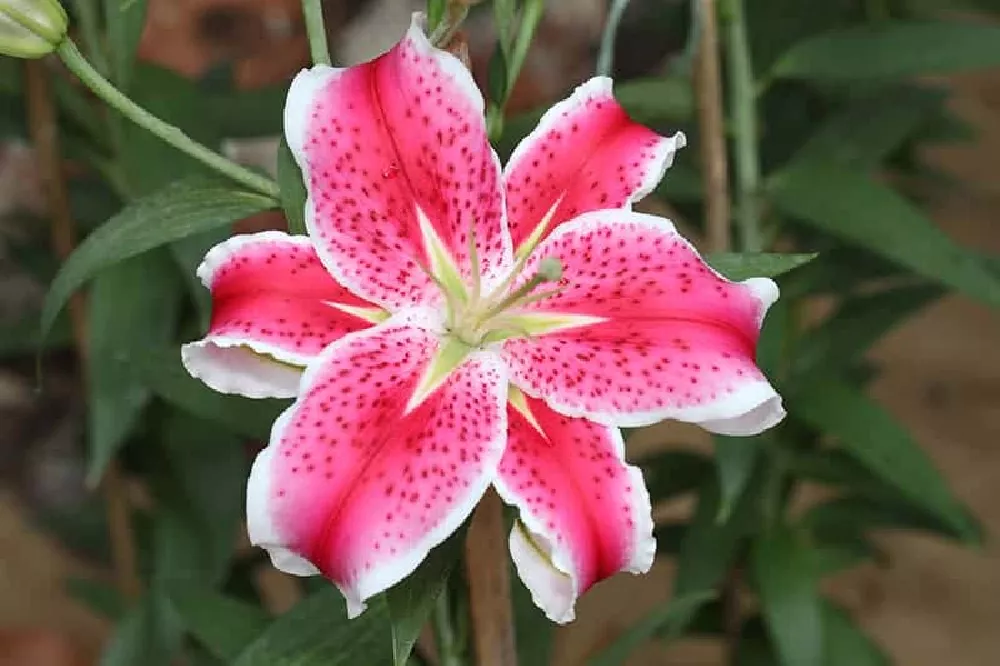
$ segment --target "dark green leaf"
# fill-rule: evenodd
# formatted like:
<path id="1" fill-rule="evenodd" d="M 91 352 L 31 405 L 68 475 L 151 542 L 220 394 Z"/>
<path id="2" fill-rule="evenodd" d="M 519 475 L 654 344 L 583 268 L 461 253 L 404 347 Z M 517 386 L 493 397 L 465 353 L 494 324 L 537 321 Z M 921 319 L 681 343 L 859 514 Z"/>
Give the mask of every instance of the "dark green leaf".
<path id="1" fill-rule="evenodd" d="M 782 526 L 760 536 L 756 539 L 751 558 L 752 569 L 767 627 L 784 666 L 821 666 L 823 655 L 823 628 L 818 583 L 810 552 L 800 535 Z"/>
<path id="2" fill-rule="evenodd" d="M 847 613 L 830 601 L 823 600 L 821 606 L 824 642 L 824 666 L 889 666 L 892 662 L 873 640 L 863 633 Z"/>
<path id="3" fill-rule="evenodd" d="M 270 618 L 263 610 L 255 606 L 193 586 L 186 586 L 170 592 L 170 598 L 181 622 L 190 633 L 215 656 L 229 663 L 237 658 L 245 647 L 253 642 L 269 626 Z"/>
<path id="4" fill-rule="evenodd" d="M 289 233 L 296 235 L 303 235 L 307 233 L 305 221 L 305 206 L 307 194 L 302 174 L 284 138 L 282 138 L 279 145 L 277 157 L 277 178 L 280 189 L 281 203 L 286 219 Z"/>
<path id="5" fill-rule="evenodd" d="M 712 476 L 712 462 L 703 455 L 692 451 L 678 450 L 660 452 L 639 460 L 636 464 L 640 467 L 653 503 L 657 503 L 696 489 Z"/>
<path id="6" fill-rule="evenodd" d="M 944 479 L 927 456 L 900 425 L 891 416 L 859 390 L 835 377 L 817 378 L 807 387 L 789 395 L 790 412 L 820 431 L 836 438 L 847 452 L 865 465 L 872 473 L 893 485 L 912 503 L 942 520 L 971 542 L 979 542 L 981 538 L 965 507 L 953 496 Z"/>
<path id="7" fill-rule="evenodd" d="M 1000 27 L 986 23 L 940 22 L 909 22 L 897 21 L 866 25 L 827 33 L 797 43 L 780 58 L 772 71 L 775 77 L 860 80 L 908 77 L 930 74 L 941 74 L 1000 65 Z"/>
<path id="8" fill-rule="evenodd" d="M 257 400 L 218 393 L 210 389 L 198 380 L 190 376 L 181 364 L 179 348 L 151 350 L 146 354 L 130 358 L 128 362 L 133 372 L 145 381 L 152 391 L 164 400 L 206 420 L 223 425 L 236 433 L 262 441 L 267 441 L 272 423 L 288 403 L 284 401 L 267 399 Z"/>
<path id="9" fill-rule="evenodd" d="M 715 450 L 715 459 L 720 488 L 720 506 L 718 519 L 721 523 L 728 518 L 733 507 L 741 496 L 753 475 L 763 442 L 760 437 L 731 437 L 716 435 L 713 439 Z"/>
<path id="10" fill-rule="evenodd" d="M 210 322 L 211 314 L 211 293 L 202 283 L 197 274 L 197 269 L 210 249 L 228 238 L 232 234 L 232 229 L 229 225 L 225 225 L 220 228 L 187 237 L 170 244 L 170 252 L 188 287 L 190 294 L 198 313 L 201 330 L 207 330 Z"/>
<path id="11" fill-rule="evenodd" d="M 440 594 L 444 591 L 454 567 L 460 559 L 467 531 L 463 528 L 455 532 L 444 542 L 433 549 L 415 571 L 397 585 L 389 589 L 385 596 L 389 616 L 391 621 L 393 657 L 395 666 L 405 666 L 415 644 Z"/>
<path id="12" fill-rule="evenodd" d="M 111 58 L 112 79 L 121 90 L 128 90 L 137 49 L 145 21 L 147 0 L 104 0 L 104 14 L 108 36 L 108 42 Z"/>
<path id="13" fill-rule="evenodd" d="M 978 256 L 956 245 L 919 210 L 891 189 L 872 180 L 861 173 L 841 168 L 803 164 L 783 172 L 771 182 L 771 195 L 776 206 L 804 223 L 885 257 L 921 275 L 956 289 L 992 305 L 1000 305 L 1000 278 L 987 270 Z"/>
<path id="14" fill-rule="evenodd" d="M 110 582 L 87 578 L 71 577 L 66 582 L 66 588 L 69 595 L 87 606 L 93 611 L 109 619 L 116 621 L 126 614 L 128 607 L 115 587 Z"/>
<path id="15" fill-rule="evenodd" d="M 371 599 L 364 614 L 353 620 L 347 621 L 344 599 L 333 586 L 329 586 L 298 604 L 290 611 L 273 622 L 269 628 L 244 650 L 235 662 L 235 666 L 358 666 L 388 666 L 392 661 L 388 611 L 382 596 Z"/>
<path id="16" fill-rule="evenodd" d="M 550 666 L 553 641 L 556 625 L 546 618 L 531 599 L 531 594 L 513 570 L 513 565 L 511 562 L 511 582 L 512 602 L 514 611 L 516 646 L 518 654 L 518 666 Z"/>
<path id="17" fill-rule="evenodd" d="M 131 355 L 144 353 L 150 346 L 161 347 L 173 338 L 180 310 L 182 287 L 179 277 L 165 252 L 155 250 L 108 268 L 96 276 L 88 300 L 88 320 L 90 324 L 88 339 L 88 426 L 90 449 L 87 477 L 88 484 L 95 485 L 133 428 L 151 396 L 148 388 L 122 365 Z"/>
<path id="18" fill-rule="evenodd" d="M 104 651 L 100 662 L 100 666 L 169 666 L 180 647 L 182 635 L 177 617 L 167 599 L 156 594 L 147 594 L 117 626 L 114 634 Z"/>
<path id="19" fill-rule="evenodd" d="M 866 170 L 875 169 L 882 160 L 899 147 L 923 125 L 927 124 L 942 107 L 946 95 L 938 90 L 910 86 L 892 88 L 851 101 L 845 107 L 821 124 L 816 132 L 795 154 L 793 162 L 831 163 Z"/>
<path id="20" fill-rule="evenodd" d="M 883 529 L 892 530 L 926 531 L 952 538 L 963 538 L 964 534 L 935 516 L 904 500 L 855 495 L 847 495 L 824 502 L 813 507 L 803 516 L 802 523 L 815 533 L 820 540 L 846 542 L 870 531 Z"/>
<path id="21" fill-rule="evenodd" d="M 210 118 L 212 126 L 223 129 L 225 138 L 239 139 L 276 136 L 282 134 L 282 119 L 288 84 L 284 84 L 247 90 L 201 91 L 202 102 L 205 106 L 205 114 Z"/>
<path id="22" fill-rule="evenodd" d="M 710 266 L 730 280 L 739 281 L 754 277 L 777 277 L 812 261 L 818 256 L 812 253 L 792 254 L 781 254 L 759 253 L 746 254 L 734 253 L 712 253 L 704 256 L 705 260 Z"/>
<path id="23" fill-rule="evenodd" d="M 258 212 L 274 207 L 276 202 L 267 197 L 239 189 L 228 183 L 197 178 L 177 182 L 131 204 L 86 238 L 64 264 L 52 284 L 45 300 L 41 320 L 41 338 L 46 337 L 59 313 L 73 292 L 104 268 L 162 245 L 199 233 L 218 228 Z"/>
<path id="24" fill-rule="evenodd" d="M 507 79 L 508 71 L 508 67 L 503 50 L 499 43 L 494 50 L 489 62 L 487 77 L 488 91 L 488 96 L 491 101 L 501 106 L 506 101 L 508 92 L 508 83 Z"/>
<path id="25" fill-rule="evenodd" d="M 43 342 L 38 339 L 38 312 L 30 312 L 19 319 L 0 325 L 0 358 L 31 354 L 63 348 L 72 344 L 72 333 L 68 318 L 64 316 L 58 317 L 49 335 Z M 44 348 L 40 349 L 38 344 L 43 344 Z"/>
<path id="26" fill-rule="evenodd" d="M 917 311 L 943 295 L 943 289 L 935 285 L 922 285 L 918 284 L 890 289 L 874 294 L 849 299 L 829 318 L 820 325 L 803 335 L 796 349 L 796 371 L 802 376 L 812 372 L 837 370 L 849 364 L 862 355 L 890 330 Z"/>
<path id="27" fill-rule="evenodd" d="M 617 84 L 614 88 L 615 97 L 633 119 L 640 123 L 653 125 L 667 123 L 678 124 L 691 118 L 694 112 L 694 101 L 693 88 L 690 80 L 683 76 L 634 79 Z"/>

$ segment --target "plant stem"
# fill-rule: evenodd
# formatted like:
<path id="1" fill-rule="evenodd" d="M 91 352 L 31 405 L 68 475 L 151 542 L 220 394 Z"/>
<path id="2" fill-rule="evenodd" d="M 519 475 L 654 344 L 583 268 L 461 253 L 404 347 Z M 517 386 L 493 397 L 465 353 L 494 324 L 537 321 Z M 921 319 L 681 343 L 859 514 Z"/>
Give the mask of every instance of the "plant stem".
<path id="1" fill-rule="evenodd" d="M 302 9 L 312 61 L 317 65 L 331 65 L 331 61 L 323 15 L 322 0 L 302 0 Z"/>
<path id="2" fill-rule="evenodd" d="M 278 185 L 270 179 L 238 165 L 187 136 L 179 129 L 150 114 L 117 89 L 86 60 L 72 40 L 66 39 L 57 51 L 67 68 L 101 99 L 131 121 L 146 129 L 161 139 L 207 166 L 254 191 L 277 200 L 279 193 Z"/>
<path id="3" fill-rule="evenodd" d="M 734 131 L 734 159 L 736 175 L 736 200 L 738 225 L 741 231 L 741 250 L 747 252 L 758 252 L 762 251 L 761 214 L 759 196 L 760 183 L 756 99 L 753 73 L 742 0 L 728 0 L 723 16 L 726 29 L 726 49 L 729 79 L 730 113 Z"/>
<path id="4" fill-rule="evenodd" d="M 613 76 L 613 60 L 617 31 L 623 15 L 630 0 L 612 0 L 602 37 L 595 73 L 599 76 Z"/>
<path id="5" fill-rule="evenodd" d="M 723 101 L 720 67 L 716 5 L 715 0 L 699 0 L 695 10 L 700 12 L 699 48 L 696 59 L 695 82 L 700 138 L 701 168 L 706 191 L 705 196 L 706 228 L 708 249 L 717 252 L 729 251 L 731 235 L 727 148 L 724 124 Z"/>
<path id="6" fill-rule="evenodd" d="M 46 71 L 44 62 L 39 60 L 25 61 L 25 80 L 30 132 L 37 156 L 51 222 L 51 240 L 54 250 L 61 260 L 67 259 L 75 247 L 75 229 L 66 184 L 63 176 L 58 124 L 50 82 L 51 73 Z M 135 547 L 124 480 L 116 463 L 112 462 L 106 470 L 102 481 L 117 588 L 124 599 L 135 599 L 140 590 Z M 87 371 L 88 353 L 85 303 L 82 294 L 78 293 L 70 299 L 69 310 L 75 347 L 82 375 Z"/>
<path id="7" fill-rule="evenodd" d="M 468 7 L 465 3 L 459 2 L 448 2 L 445 12 L 438 24 L 434 27 L 429 39 L 434 46 L 440 48 L 446 48 L 464 21 L 468 13 Z"/>
<path id="8" fill-rule="evenodd" d="M 466 542 L 466 565 L 469 588 L 469 597 L 475 649 L 475 665 L 480 666 L 516 666 L 517 660 L 516 656 L 506 539 L 502 501 L 492 488 L 483 497 L 473 516 Z"/>

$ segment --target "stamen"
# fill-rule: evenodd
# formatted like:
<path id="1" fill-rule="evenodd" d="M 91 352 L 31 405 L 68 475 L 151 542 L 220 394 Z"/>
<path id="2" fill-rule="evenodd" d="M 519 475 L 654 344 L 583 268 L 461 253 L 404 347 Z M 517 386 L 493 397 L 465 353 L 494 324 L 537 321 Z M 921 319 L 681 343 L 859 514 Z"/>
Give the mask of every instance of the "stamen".
<path id="1" fill-rule="evenodd" d="M 516 291 L 505 298 L 497 304 L 490 307 L 478 318 L 478 323 L 482 323 L 515 304 L 524 304 L 541 300 L 536 296 L 543 296 L 540 294 L 533 297 L 528 296 L 535 288 L 544 283 L 557 282 L 562 278 L 562 266 L 558 259 L 548 257 L 539 262 L 539 271 Z M 549 290 L 544 297 L 554 294 L 559 290 Z"/>

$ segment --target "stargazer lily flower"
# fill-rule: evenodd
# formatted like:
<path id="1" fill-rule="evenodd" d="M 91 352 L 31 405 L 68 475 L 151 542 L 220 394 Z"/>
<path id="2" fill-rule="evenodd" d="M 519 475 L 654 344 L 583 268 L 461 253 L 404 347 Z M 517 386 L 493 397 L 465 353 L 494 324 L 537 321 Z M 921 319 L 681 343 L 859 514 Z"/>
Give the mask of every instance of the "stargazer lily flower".
<path id="1" fill-rule="evenodd" d="M 781 400 L 754 363 L 762 317 L 779 292 L 768 278 L 732 283 L 711 270 L 666 219 L 630 211 L 632 203 L 655 187 L 684 139 L 662 137 L 630 120 L 614 99 L 610 79 L 593 78 L 550 110 L 502 169 L 486 135 L 483 98 L 460 60 L 430 45 L 418 16 L 400 44 L 373 61 L 342 69 L 319 66 L 300 73 L 291 85 L 285 109 L 285 136 L 307 182 L 307 238 L 271 232 L 233 238 L 210 250 L 199 272 L 215 304 L 209 333 L 182 350 L 186 369 L 216 390 L 254 397 L 296 397 L 274 425 L 269 443 L 252 466 L 247 505 L 250 536 L 282 571 L 325 575 L 342 590 L 352 617 L 364 610 L 365 600 L 399 582 L 464 521 L 490 485 L 520 513 L 509 544 L 519 574 L 546 615 L 559 623 L 572 620 L 577 596 L 617 571 L 646 572 L 655 556 L 650 500 L 639 470 L 625 462 L 620 426 L 644 426 L 667 418 L 696 423 L 715 433 L 756 434 L 782 419 Z"/>

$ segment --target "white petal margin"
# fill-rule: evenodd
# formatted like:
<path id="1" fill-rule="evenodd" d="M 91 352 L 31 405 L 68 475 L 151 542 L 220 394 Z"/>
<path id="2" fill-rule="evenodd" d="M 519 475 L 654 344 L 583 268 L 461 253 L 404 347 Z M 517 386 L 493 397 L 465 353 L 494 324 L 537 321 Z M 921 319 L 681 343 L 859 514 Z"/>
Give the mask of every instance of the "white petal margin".
<path id="1" fill-rule="evenodd" d="M 295 398 L 304 368 L 279 361 L 274 357 L 286 355 L 281 351 L 258 342 L 214 336 L 210 336 L 205 339 L 183 345 L 181 349 L 182 364 L 190 375 L 200 380 L 213 390 L 223 393 L 239 395 L 250 398 Z"/>

